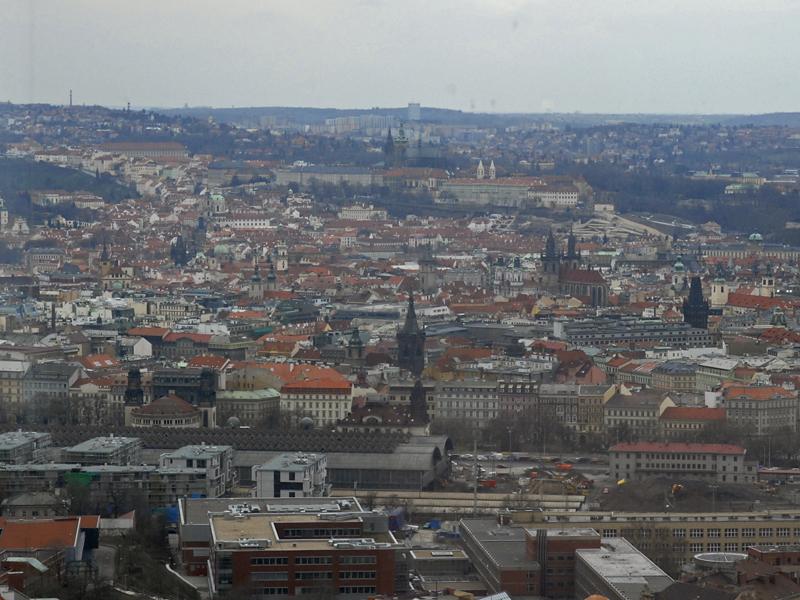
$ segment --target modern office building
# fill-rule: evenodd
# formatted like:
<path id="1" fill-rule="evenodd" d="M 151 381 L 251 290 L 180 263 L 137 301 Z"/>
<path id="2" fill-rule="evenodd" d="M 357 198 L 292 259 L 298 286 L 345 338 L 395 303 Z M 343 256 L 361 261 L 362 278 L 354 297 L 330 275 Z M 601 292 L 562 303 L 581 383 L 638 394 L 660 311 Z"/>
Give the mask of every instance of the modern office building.
<path id="1" fill-rule="evenodd" d="M 327 457 L 323 454 L 301 453 L 283 453 L 263 464 L 254 466 L 252 478 L 256 483 L 254 496 L 259 498 L 304 497 L 312 497 L 326 495 L 328 491 L 327 476 Z"/>
<path id="2" fill-rule="evenodd" d="M 656 594 L 670 586 L 673 582 L 672 578 L 624 538 L 604 538 L 598 548 L 586 548 L 575 550 L 574 579 L 575 598 L 588 598 L 593 594 L 605 597 L 609 600 L 639 600 L 647 597 L 645 593 Z"/>
<path id="3" fill-rule="evenodd" d="M 230 491 L 236 484 L 236 472 L 233 466 L 233 457 L 234 451 L 231 446 L 219 446 L 202 444 L 185 446 L 169 453 L 162 454 L 160 458 L 160 467 L 165 468 L 190 469 L 201 469 L 205 470 L 209 490 L 208 495 L 212 497 L 221 496 Z"/>
<path id="4" fill-rule="evenodd" d="M 238 511 L 234 508 L 226 513 L 208 515 L 211 533 L 208 579 L 211 585 L 210 594 L 215 597 L 232 589 L 248 590 L 253 597 L 268 596 L 297 596 L 319 594 L 340 597 L 360 598 L 382 594 L 391 595 L 395 593 L 395 555 L 397 543 L 388 528 L 384 531 L 365 531 L 364 520 L 359 513 L 313 513 L 277 514 L 268 512 Z"/>
<path id="5" fill-rule="evenodd" d="M 0 435 L 0 463 L 7 463 L 16 464 L 44 462 L 46 458 L 46 452 L 53 442 L 50 433 L 24 431 L 9 431 Z"/>
<path id="6" fill-rule="evenodd" d="M 63 457 L 66 462 L 77 463 L 84 465 L 118 465 L 139 464 L 142 444 L 138 438 L 122 437 L 112 435 L 107 437 L 98 437 L 90 439 L 64 450 Z"/>
<path id="7" fill-rule="evenodd" d="M 666 345 L 689 348 L 713 346 L 713 340 L 707 330 L 694 328 L 688 323 L 680 323 L 666 322 L 656 319 L 598 317 L 578 320 L 554 320 L 554 336 L 578 346 L 593 346 L 600 347 L 617 346 L 632 347 L 638 344 L 649 345 Z"/>

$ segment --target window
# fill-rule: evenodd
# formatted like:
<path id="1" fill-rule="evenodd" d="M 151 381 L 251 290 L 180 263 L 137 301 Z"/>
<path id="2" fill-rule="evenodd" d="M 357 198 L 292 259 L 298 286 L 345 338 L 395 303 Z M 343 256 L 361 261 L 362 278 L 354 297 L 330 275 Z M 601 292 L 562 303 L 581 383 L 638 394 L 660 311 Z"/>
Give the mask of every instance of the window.
<path id="1" fill-rule="evenodd" d="M 377 576 L 375 571 L 343 571 L 339 573 L 340 579 L 373 579 Z"/>
<path id="2" fill-rule="evenodd" d="M 295 564 L 300 565 L 323 564 L 331 564 L 332 560 L 332 556 L 301 556 L 295 558 Z"/>
<path id="3" fill-rule="evenodd" d="M 257 566 L 266 565 L 288 565 L 288 557 L 256 557 L 251 559 L 251 565 Z"/>
<path id="4" fill-rule="evenodd" d="M 772 528 L 760 528 L 759 531 L 759 536 L 762 537 L 772 537 L 773 533 L 773 532 Z"/>
<path id="5" fill-rule="evenodd" d="M 309 571 L 307 572 L 295 572 L 295 578 L 301 580 L 313 580 L 328 579 L 332 579 L 333 573 L 329 571 Z"/>
<path id="6" fill-rule="evenodd" d="M 376 586 L 345 586 L 343 587 L 339 587 L 339 594 L 373 594 L 376 590 Z"/>
<path id="7" fill-rule="evenodd" d="M 276 588 L 266 587 L 268 588 L 263 588 L 253 591 L 259 595 L 287 595 L 289 591 L 288 588 Z"/>
<path id="8" fill-rule="evenodd" d="M 719 538 L 720 536 L 720 529 L 716 528 L 711 528 L 713 529 L 708 529 L 707 533 L 707 537 L 712 538 Z"/>
<path id="9" fill-rule="evenodd" d="M 733 538 L 737 537 L 739 532 L 738 528 L 726 528 L 724 531 L 724 536 L 727 538 Z"/>
<path id="10" fill-rule="evenodd" d="M 790 529 L 785 527 L 781 527 L 776 529 L 776 533 L 777 537 L 789 537 L 790 533 Z"/>
<path id="11" fill-rule="evenodd" d="M 376 556 L 372 555 L 348 555 L 339 557 L 339 564 L 376 564 Z"/>
<path id="12" fill-rule="evenodd" d="M 749 538 L 755 537 L 756 533 L 756 532 L 755 528 L 743 528 L 742 531 L 742 537 Z"/>
<path id="13" fill-rule="evenodd" d="M 686 536 L 686 530 L 682 528 L 678 529 L 674 529 L 673 532 L 673 537 L 676 538 L 685 538 Z"/>
<path id="14" fill-rule="evenodd" d="M 703 536 L 703 530 L 699 528 L 694 528 L 689 530 L 689 537 L 695 539 L 702 538 Z"/>
<path id="15" fill-rule="evenodd" d="M 284 581 L 288 580 L 288 572 L 268 571 L 266 572 L 253 572 L 251 575 L 251 579 L 254 581 Z"/>
<path id="16" fill-rule="evenodd" d="M 700 543 L 691 543 L 690 542 L 689 547 L 690 552 L 695 553 L 703 552 L 704 550 L 704 544 Z"/>

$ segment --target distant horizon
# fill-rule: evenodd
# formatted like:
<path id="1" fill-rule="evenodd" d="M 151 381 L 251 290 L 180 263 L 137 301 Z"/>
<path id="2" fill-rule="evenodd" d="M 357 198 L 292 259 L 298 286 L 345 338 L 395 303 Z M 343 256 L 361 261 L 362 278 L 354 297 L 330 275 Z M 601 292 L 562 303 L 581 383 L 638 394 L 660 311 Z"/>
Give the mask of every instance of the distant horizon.
<path id="1" fill-rule="evenodd" d="M 589 116 L 626 116 L 630 115 L 657 116 L 709 117 L 720 116 L 730 117 L 745 116 L 792 115 L 800 114 L 800 107 L 796 110 L 780 110 L 761 112 L 661 112 L 642 111 L 620 112 L 584 111 L 580 110 L 570 111 L 521 112 L 483 111 L 420 104 L 421 109 L 456 112 L 473 115 L 508 116 L 582 115 Z M 334 111 L 354 111 L 365 112 L 385 110 L 399 111 L 408 109 L 407 104 L 397 106 L 347 107 L 280 104 L 282 105 L 210 105 L 204 104 L 175 106 L 163 105 L 131 105 L 129 110 L 136 111 L 144 110 L 156 112 L 165 111 L 199 110 L 203 109 L 214 110 L 261 110 L 280 109 Z M 49 102 L 17 102 L 9 100 L 0 100 L 0 103 L 22 106 L 27 105 L 41 105 L 70 108 L 69 103 Z M 98 107 L 114 110 L 127 110 L 127 105 L 75 102 L 72 107 Z"/>

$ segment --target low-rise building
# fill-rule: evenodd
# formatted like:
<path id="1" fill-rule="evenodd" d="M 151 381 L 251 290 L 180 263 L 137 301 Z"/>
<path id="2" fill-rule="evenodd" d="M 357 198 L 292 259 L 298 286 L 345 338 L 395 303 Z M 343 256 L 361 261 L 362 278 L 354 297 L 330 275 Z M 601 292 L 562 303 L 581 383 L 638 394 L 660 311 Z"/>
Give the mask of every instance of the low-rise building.
<path id="1" fill-rule="evenodd" d="M 222 496 L 233 488 L 236 483 L 235 471 L 233 467 L 233 448 L 229 446 L 202 445 L 186 446 L 162 455 L 159 460 L 160 467 L 175 469 L 201 469 L 205 470 L 208 488 L 212 497 Z"/>
<path id="2" fill-rule="evenodd" d="M 295 453 L 282 453 L 264 464 L 253 466 L 252 479 L 257 483 L 253 495 L 260 498 L 302 497 L 326 495 L 328 491 L 327 478 L 327 457 L 323 454 Z"/>
<path id="3" fill-rule="evenodd" d="M 670 586 L 673 582 L 672 578 L 624 538 L 604 538 L 598 548 L 576 549 L 574 570 L 575 598 L 589 598 L 594 594 L 603 596 L 610 600 L 637 600 L 647 597 L 645 593 L 656 594 Z"/>
<path id="4" fill-rule="evenodd" d="M 613 477 L 618 480 L 633 480 L 656 475 L 705 479 L 723 483 L 751 483 L 757 480 L 756 464 L 746 460 L 746 448 L 727 444 L 672 443 L 634 442 L 616 444 L 609 449 L 609 469 Z"/>
<path id="5" fill-rule="evenodd" d="M 46 458 L 46 453 L 52 444 L 52 439 L 49 433 L 20 430 L 0 433 L 0 463 L 22 464 L 27 463 L 44 462 Z"/>
<path id="6" fill-rule="evenodd" d="M 392 595 L 396 592 L 395 575 L 395 540 L 390 531 L 365 531 L 365 520 L 357 513 L 336 515 L 306 513 L 296 514 L 280 514 L 247 512 L 232 514 L 210 514 L 211 538 L 208 576 L 212 597 L 232 589 L 246 587 L 253 596 L 276 595 L 293 597 L 309 594 L 324 594 L 339 597 L 366 597 L 380 594 Z"/>
<path id="7" fill-rule="evenodd" d="M 137 438 L 115 436 L 111 435 L 107 437 L 98 437 L 90 439 L 64 450 L 63 457 L 68 462 L 84 465 L 120 465 L 139 464 L 142 445 L 141 440 Z"/>

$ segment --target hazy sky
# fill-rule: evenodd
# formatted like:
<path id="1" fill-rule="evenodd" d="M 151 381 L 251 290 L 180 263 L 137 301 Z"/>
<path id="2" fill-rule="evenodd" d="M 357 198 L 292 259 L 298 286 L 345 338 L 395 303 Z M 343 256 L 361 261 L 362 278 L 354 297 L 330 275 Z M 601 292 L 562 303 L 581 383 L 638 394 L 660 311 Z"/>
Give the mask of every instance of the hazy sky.
<path id="1" fill-rule="evenodd" d="M 360 107 L 403 105 L 416 100 L 424 105 L 486 111 L 680 112 L 684 113 L 800 111 L 800 2 L 792 0 L 547 0 L 217 0 L 0 0 L 0 101 L 66 103 L 72 87 L 76 103 L 145 106 L 198 105 Z"/>

